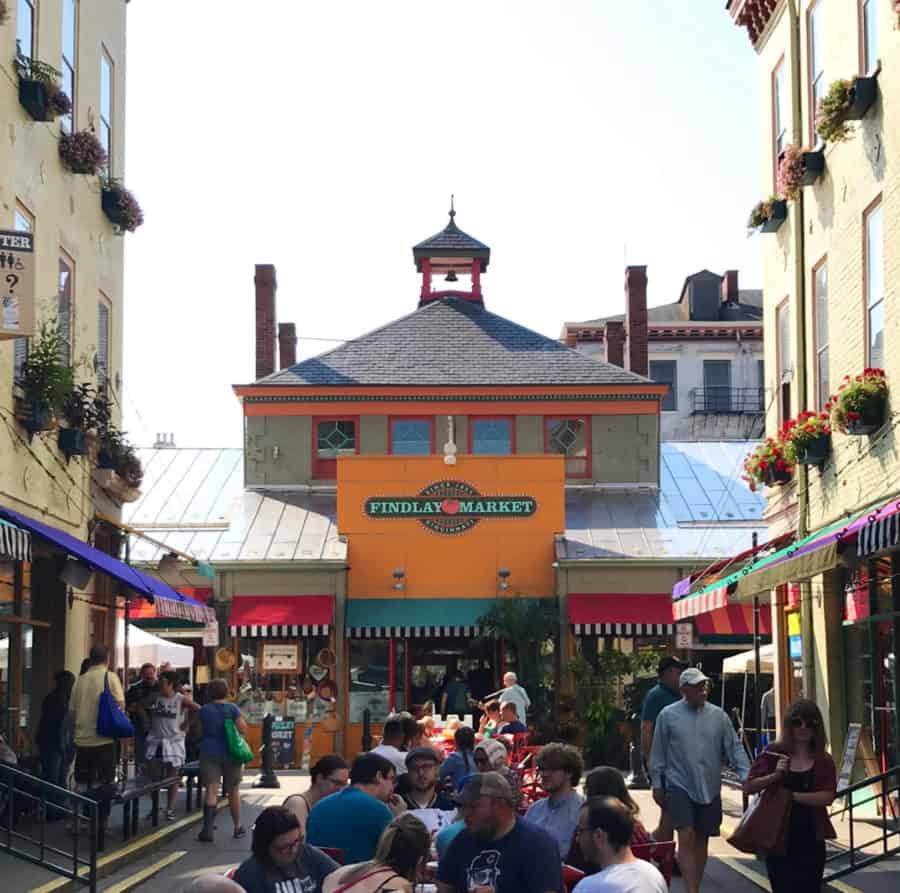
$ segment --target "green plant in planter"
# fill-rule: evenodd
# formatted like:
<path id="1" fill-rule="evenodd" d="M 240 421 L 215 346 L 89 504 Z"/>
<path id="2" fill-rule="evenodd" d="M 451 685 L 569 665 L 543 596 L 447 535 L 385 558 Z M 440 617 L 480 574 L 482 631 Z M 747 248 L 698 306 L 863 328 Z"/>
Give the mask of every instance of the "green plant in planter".
<path id="1" fill-rule="evenodd" d="M 852 136 L 852 131 L 844 115 L 853 100 L 854 81 L 847 79 L 838 79 L 831 83 L 825 95 L 820 101 L 817 117 L 816 132 L 824 140 L 831 143 L 847 141 Z"/>
<path id="2" fill-rule="evenodd" d="M 82 382 L 72 388 L 62 405 L 62 413 L 69 427 L 78 429 L 86 433 L 89 429 L 88 423 L 94 398 L 94 388 L 89 382 Z"/>
<path id="3" fill-rule="evenodd" d="M 66 347 L 66 343 L 59 330 L 56 319 L 41 323 L 37 336 L 32 340 L 27 359 L 23 366 L 22 385 L 24 396 L 30 412 L 30 422 L 27 426 L 31 432 L 48 428 L 55 413 L 60 411 L 73 389 L 73 369 L 62 360 Z"/>
<path id="4" fill-rule="evenodd" d="M 830 411 L 833 426 L 843 433 L 858 433 L 858 428 L 865 427 L 876 429 L 883 421 L 883 412 L 888 390 L 888 386 L 884 370 L 879 368 L 870 367 L 854 377 L 845 375 L 837 394 L 832 396 L 826 404 L 826 410 Z"/>
<path id="5" fill-rule="evenodd" d="M 134 447 L 129 443 L 124 441 L 115 470 L 119 477 L 123 479 L 127 485 L 132 488 L 139 488 L 142 482 L 143 476 L 143 471 L 142 464 L 136 453 Z"/>
<path id="6" fill-rule="evenodd" d="M 71 98 L 60 87 L 61 72 L 52 66 L 39 60 L 30 58 L 23 53 L 17 40 L 17 48 L 14 66 L 21 82 L 42 85 L 36 89 L 45 94 L 36 104 L 44 104 L 40 111 L 46 111 L 49 116 L 38 117 L 38 120 L 48 120 L 55 117 L 68 115 L 72 110 Z M 38 110 L 29 102 L 28 109 L 38 114 Z"/>

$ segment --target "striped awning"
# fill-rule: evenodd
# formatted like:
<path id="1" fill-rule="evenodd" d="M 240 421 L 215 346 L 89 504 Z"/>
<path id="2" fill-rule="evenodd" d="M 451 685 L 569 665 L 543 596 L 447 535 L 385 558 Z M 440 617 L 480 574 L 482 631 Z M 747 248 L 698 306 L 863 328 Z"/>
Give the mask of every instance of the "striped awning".
<path id="1" fill-rule="evenodd" d="M 0 559 L 19 561 L 31 561 L 31 536 L 29 532 L 4 521 L 0 520 Z"/>
<path id="2" fill-rule="evenodd" d="M 728 602 L 728 584 L 710 587 L 700 592 L 678 600 L 672 603 L 674 619 L 679 621 L 725 607 Z"/>
<path id="3" fill-rule="evenodd" d="M 857 551 L 859 558 L 867 557 L 896 547 L 900 541 L 900 513 L 895 512 L 884 517 L 873 519 L 859 529 Z"/>
<path id="4" fill-rule="evenodd" d="M 352 638 L 428 638 L 461 637 L 474 637 L 480 635 L 480 629 L 477 625 L 459 626 L 437 626 L 423 625 L 421 626 L 380 626 L 346 627 L 346 636 Z"/>
<path id="5" fill-rule="evenodd" d="M 586 624 L 573 624 L 573 630 L 576 635 L 591 635 L 625 637 L 646 636 L 672 636 L 675 632 L 675 623 L 588 623 Z"/>
<path id="6" fill-rule="evenodd" d="M 481 634 L 480 621 L 497 604 L 497 599 L 481 598 L 400 598 L 349 598 L 346 605 L 345 635 L 352 638 L 388 638 L 393 637 L 416 638 L 474 637 Z"/>
<path id="7" fill-rule="evenodd" d="M 229 626 L 232 637 L 243 637 L 295 638 L 299 636 L 328 634 L 333 618 L 333 595 L 290 595 L 284 596 L 240 595 L 233 598 L 229 618 Z"/>

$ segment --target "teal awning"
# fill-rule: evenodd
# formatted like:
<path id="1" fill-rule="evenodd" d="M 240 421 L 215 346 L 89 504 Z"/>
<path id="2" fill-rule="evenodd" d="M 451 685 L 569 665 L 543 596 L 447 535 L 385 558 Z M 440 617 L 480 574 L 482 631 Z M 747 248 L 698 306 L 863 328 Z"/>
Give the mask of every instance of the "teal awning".
<path id="1" fill-rule="evenodd" d="M 476 636 L 480 634 L 479 620 L 489 612 L 498 600 L 489 598 L 387 598 L 383 599 L 349 599 L 346 604 L 345 630 L 348 637 L 378 638 L 393 636 L 420 637 L 459 636 Z"/>

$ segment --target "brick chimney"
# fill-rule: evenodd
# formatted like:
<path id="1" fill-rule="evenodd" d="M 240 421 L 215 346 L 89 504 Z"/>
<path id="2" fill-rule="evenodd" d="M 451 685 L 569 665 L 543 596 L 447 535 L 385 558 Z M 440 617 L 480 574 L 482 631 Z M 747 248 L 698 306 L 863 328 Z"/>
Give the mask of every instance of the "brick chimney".
<path id="1" fill-rule="evenodd" d="M 275 372 L 276 326 L 276 296 L 277 284 L 275 266 L 270 264 L 256 264 L 254 277 L 256 301 L 255 310 L 256 376 L 257 380 Z"/>
<path id="2" fill-rule="evenodd" d="M 625 324 L 626 346 L 625 354 L 626 360 L 625 368 L 644 376 L 648 375 L 648 336 L 647 313 L 647 281 L 646 266 L 627 266 L 625 273 L 625 287 L 626 305 Z"/>
<path id="3" fill-rule="evenodd" d="M 735 270 L 727 270 L 722 277 L 721 288 L 721 297 L 722 303 L 739 303 L 739 288 L 738 283 L 739 271 Z"/>
<path id="4" fill-rule="evenodd" d="M 278 330 L 279 354 L 279 368 L 284 369 L 294 365 L 296 362 L 296 350 L 297 344 L 296 327 L 294 323 L 278 323 Z"/>
<path id="5" fill-rule="evenodd" d="M 625 341 L 626 339 L 624 322 L 619 321 L 612 321 L 605 324 L 604 340 L 605 346 L 605 361 L 623 368 L 625 367 Z"/>

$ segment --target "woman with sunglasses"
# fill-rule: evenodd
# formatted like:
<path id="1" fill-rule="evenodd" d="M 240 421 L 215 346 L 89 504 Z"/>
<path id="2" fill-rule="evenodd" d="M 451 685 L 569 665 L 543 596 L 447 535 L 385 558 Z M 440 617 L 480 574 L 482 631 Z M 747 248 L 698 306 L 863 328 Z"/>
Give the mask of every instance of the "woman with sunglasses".
<path id="1" fill-rule="evenodd" d="M 784 719 L 782 736 L 756 759 L 743 786 L 745 794 L 757 794 L 773 785 L 781 785 L 792 793 L 792 803 L 784 841 L 784 853 L 768 855 L 766 862 L 772 893 L 817 893 L 821 889 L 825 858 L 825 840 L 837 836 L 826 812 L 836 795 L 836 770 L 832 758 L 825 751 L 825 736 L 822 716 L 814 701 L 799 699 L 789 706 Z"/>
<path id="2" fill-rule="evenodd" d="M 318 801 L 345 788 L 349 782 L 349 768 L 343 758 L 335 753 L 321 757 L 310 769 L 311 784 L 306 792 L 289 796 L 282 804 L 296 815 L 304 830 L 309 813 Z"/>
<path id="3" fill-rule="evenodd" d="M 305 893 L 322 893 L 322 885 L 326 877 L 338 869 L 338 864 L 318 849 L 306 844 L 304 831 L 295 814 L 283 806 L 271 806 L 261 812 L 252 829 L 252 856 L 239 866 L 233 878 L 247 893 L 282 893 L 287 890 L 301 890 Z"/>

